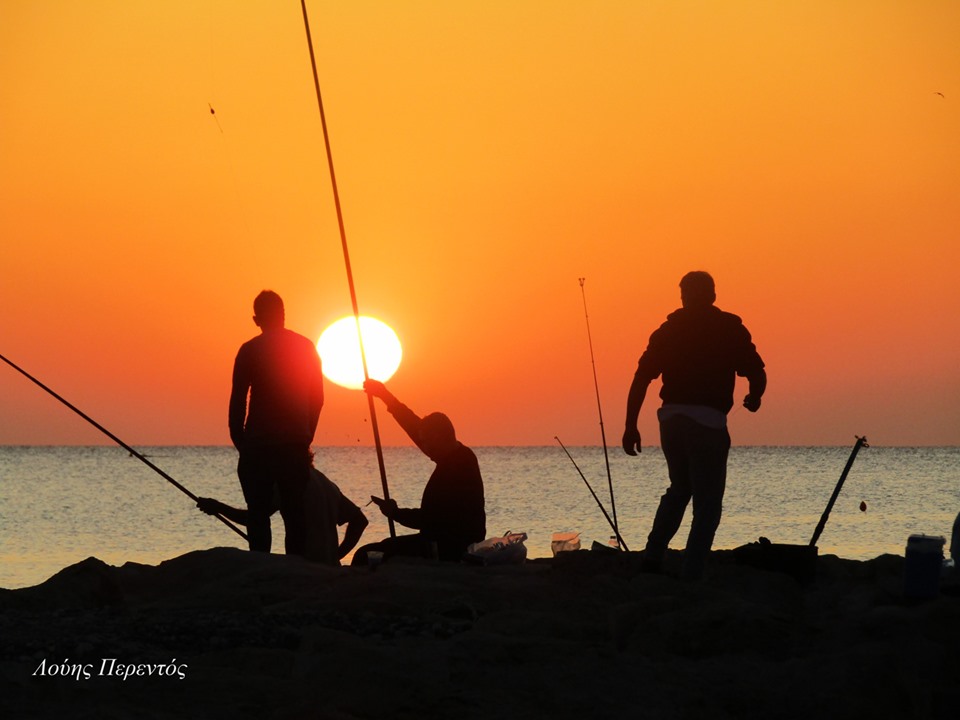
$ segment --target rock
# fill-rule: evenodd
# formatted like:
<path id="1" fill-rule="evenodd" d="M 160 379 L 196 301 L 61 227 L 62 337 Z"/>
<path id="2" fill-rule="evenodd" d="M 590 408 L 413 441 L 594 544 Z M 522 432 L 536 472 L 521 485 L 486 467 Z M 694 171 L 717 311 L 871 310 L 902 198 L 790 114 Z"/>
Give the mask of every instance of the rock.
<path id="1" fill-rule="evenodd" d="M 815 580 L 804 584 L 787 574 L 740 565 L 718 552 L 703 583 L 684 583 L 670 576 L 640 573 L 638 554 L 575 552 L 522 565 L 491 567 L 395 561 L 377 568 L 326 568 L 296 558 L 220 548 L 190 553 L 154 566 L 130 564 L 112 568 L 93 557 L 66 569 L 37 587 L 0 592 L 0 711 L 3 717 L 139 717 L 418 718 L 562 717 L 737 718 L 955 717 L 960 629 L 960 599 L 947 594 L 920 604 L 902 598 L 903 559 L 887 555 L 865 563 L 820 556 Z M 37 672 L 43 664 L 87 668 L 89 678 Z M 135 670 L 127 679 L 100 672 L 108 660 Z"/>

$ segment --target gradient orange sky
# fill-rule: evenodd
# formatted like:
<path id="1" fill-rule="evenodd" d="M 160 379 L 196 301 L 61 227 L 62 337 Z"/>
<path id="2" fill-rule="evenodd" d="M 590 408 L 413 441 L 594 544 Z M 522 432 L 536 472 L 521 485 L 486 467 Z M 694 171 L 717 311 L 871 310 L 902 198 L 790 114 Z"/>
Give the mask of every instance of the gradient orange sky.
<path id="1" fill-rule="evenodd" d="M 960 441 L 960 4 L 953 2 L 607 2 L 308 2 L 360 309 L 391 324 L 404 344 L 404 361 L 390 388 L 417 411 L 446 410 L 466 443 L 479 445 L 600 444 L 598 415 L 579 277 L 584 278 L 607 441 L 619 445 L 627 388 L 649 334 L 679 302 L 677 282 L 688 269 L 708 269 L 718 281 L 718 306 L 742 315 L 767 363 L 770 382 L 761 413 L 734 412 L 729 422 L 735 444 L 850 445 L 857 434 L 883 445 L 954 445 Z M 227 444 L 227 399 L 235 349 L 255 333 L 250 303 L 261 288 L 275 289 L 287 302 L 288 327 L 313 337 L 351 309 L 299 3 L 294 0 L 196 1 L 0 2 L 0 351 L 131 444 Z M 95 444 L 109 441 L 5 365 L 0 365 L 0 444 Z M 364 395 L 329 385 L 316 445 L 372 443 Z M 640 419 L 645 444 L 658 444 L 652 394 Z M 387 414 L 379 413 L 385 444 L 407 443 Z"/>

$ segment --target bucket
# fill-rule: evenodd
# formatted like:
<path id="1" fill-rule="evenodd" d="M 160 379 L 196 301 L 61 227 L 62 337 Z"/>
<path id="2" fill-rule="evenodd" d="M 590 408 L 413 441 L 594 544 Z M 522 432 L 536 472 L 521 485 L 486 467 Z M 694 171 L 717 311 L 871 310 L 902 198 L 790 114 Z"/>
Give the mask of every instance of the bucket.
<path id="1" fill-rule="evenodd" d="M 939 592 L 941 568 L 943 563 L 943 549 L 945 542 L 945 538 L 941 536 L 929 536 L 920 534 L 910 535 L 906 548 L 904 572 L 904 596 L 909 599 L 921 600 L 935 598 Z"/>

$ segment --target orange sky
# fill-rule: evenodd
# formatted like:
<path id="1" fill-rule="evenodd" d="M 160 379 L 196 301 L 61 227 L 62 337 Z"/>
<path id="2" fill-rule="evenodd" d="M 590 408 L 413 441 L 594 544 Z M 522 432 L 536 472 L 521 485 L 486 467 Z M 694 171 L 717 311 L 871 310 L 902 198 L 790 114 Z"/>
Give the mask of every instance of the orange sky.
<path id="1" fill-rule="evenodd" d="M 729 421 L 735 444 L 851 444 L 856 433 L 879 445 L 960 443 L 960 131 L 960 5 L 954 2 L 515 2 L 314 2 L 308 2 L 360 309 L 393 325 L 404 345 L 404 362 L 390 386 L 417 411 L 446 410 L 469 445 L 599 444 L 598 417 L 579 276 L 585 287 L 608 444 L 619 445 L 627 387 L 648 335 L 679 302 L 677 283 L 687 269 L 708 269 L 718 281 L 718 306 L 742 315 L 768 365 L 770 384 L 761 413 L 735 412 Z M 267 286 L 285 297 L 289 327 L 313 337 L 351 309 L 299 5 L 295 0 L 195 2 L 4 0 L 0 5 L 0 350 L 131 444 L 227 444 L 226 411 L 232 361 L 238 345 L 253 335 L 251 299 Z M 0 445 L 110 442 L 5 365 L 0 365 Z M 329 385 L 317 445 L 371 443 L 364 396 Z M 645 444 L 658 443 L 652 395 L 640 421 Z M 386 444 L 405 442 L 385 412 L 380 417 Z"/>

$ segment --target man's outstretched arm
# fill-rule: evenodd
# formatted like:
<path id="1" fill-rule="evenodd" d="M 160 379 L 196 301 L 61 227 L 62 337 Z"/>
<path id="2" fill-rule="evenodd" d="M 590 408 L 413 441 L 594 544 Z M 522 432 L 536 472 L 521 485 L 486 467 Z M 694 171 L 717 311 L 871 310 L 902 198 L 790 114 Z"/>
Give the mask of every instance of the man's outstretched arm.
<path id="1" fill-rule="evenodd" d="M 197 501 L 197 506 L 200 510 L 209 515 L 220 515 L 227 519 L 239 524 L 246 526 L 248 517 L 248 511 L 231 507 L 215 499 L 200 497 Z"/>
<path id="2" fill-rule="evenodd" d="M 387 409 L 402 428 L 419 448 L 423 449 L 420 443 L 420 426 L 421 418 L 395 397 L 381 381 L 369 379 L 364 382 L 364 390 L 371 396 L 380 398 L 384 403 Z"/>

